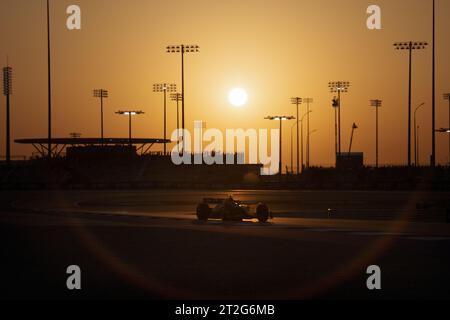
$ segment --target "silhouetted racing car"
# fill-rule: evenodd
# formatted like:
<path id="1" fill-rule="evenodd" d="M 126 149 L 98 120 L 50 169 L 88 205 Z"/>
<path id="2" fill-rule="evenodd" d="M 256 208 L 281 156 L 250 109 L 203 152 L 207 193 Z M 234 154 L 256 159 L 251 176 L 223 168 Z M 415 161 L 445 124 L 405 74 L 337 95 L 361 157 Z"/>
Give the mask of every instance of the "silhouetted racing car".
<path id="1" fill-rule="evenodd" d="M 263 224 L 273 217 L 267 205 L 263 203 L 257 203 L 255 210 L 251 210 L 250 203 L 245 203 L 241 201 L 234 200 L 231 196 L 227 198 L 207 198 L 203 199 L 203 202 L 199 203 L 197 207 L 197 218 L 201 221 L 207 221 L 210 219 L 220 219 L 224 221 L 241 221 L 244 219 L 257 219 Z"/>

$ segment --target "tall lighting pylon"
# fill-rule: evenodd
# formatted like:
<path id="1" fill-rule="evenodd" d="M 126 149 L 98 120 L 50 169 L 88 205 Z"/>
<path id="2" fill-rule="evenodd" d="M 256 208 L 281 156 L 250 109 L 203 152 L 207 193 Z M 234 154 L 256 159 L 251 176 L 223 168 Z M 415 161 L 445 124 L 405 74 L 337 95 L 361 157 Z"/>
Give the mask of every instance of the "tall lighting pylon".
<path id="1" fill-rule="evenodd" d="M 47 56 L 48 78 L 48 140 L 47 144 L 48 154 L 48 159 L 50 160 L 52 156 L 52 98 L 51 75 L 51 45 L 50 22 L 50 5 L 49 0 L 47 0 L 47 8 L 46 6 L 47 12 Z"/>
<path id="2" fill-rule="evenodd" d="M 8 167 L 11 163 L 10 132 L 10 96 L 12 93 L 12 68 L 8 66 L 3 68 L 3 92 L 6 97 L 6 163 Z"/>
<path id="3" fill-rule="evenodd" d="M 200 48 L 198 45 L 172 45 L 166 47 L 166 52 L 169 53 L 180 53 L 181 55 L 181 73 L 182 93 L 181 91 L 182 97 L 182 128 L 184 134 L 185 126 L 185 96 L 186 98 L 185 91 L 185 80 L 184 61 L 184 57 L 185 53 L 198 53 Z M 184 136 L 183 139 L 183 154 L 185 149 L 184 140 Z"/>
<path id="4" fill-rule="evenodd" d="M 298 125 L 297 126 L 297 139 L 296 137 L 297 143 L 296 153 L 297 155 L 297 175 L 301 174 L 300 173 L 299 153 L 299 139 L 300 129 Z M 296 105 L 296 119 L 299 119 L 299 106 L 300 106 L 302 102 L 302 98 L 298 97 L 295 97 L 291 98 L 291 103 L 295 105 Z"/>
<path id="5" fill-rule="evenodd" d="M 435 118 L 436 114 L 435 110 L 436 104 L 436 78 L 435 74 L 436 66 L 436 52 L 435 48 L 436 48 L 435 25 L 436 16 L 435 5 L 435 0 L 433 0 L 432 7 L 433 12 L 432 16 L 432 20 L 433 25 L 432 30 L 432 127 L 432 153 L 430 161 L 430 166 L 435 168 L 436 162 L 436 129 L 435 124 L 436 126 Z"/>
<path id="6" fill-rule="evenodd" d="M 408 157 L 407 155 L 408 163 L 408 167 L 411 167 L 411 123 L 412 111 L 411 107 L 412 99 L 412 50 L 420 50 L 424 49 L 428 46 L 428 42 L 416 42 L 411 41 L 407 42 L 400 42 L 394 43 L 395 50 L 407 50 L 409 54 L 409 79 L 408 102 L 408 134 L 407 132 L 408 138 Z"/>
<path id="7" fill-rule="evenodd" d="M 153 92 L 162 92 L 164 95 L 164 154 L 165 156 L 167 152 L 166 148 L 167 128 L 167 92 L 172 93 L 172 92 L 176 92 L 176 84 L 162 83 L 158 83 L 160 84 L 154 84 L 153 87 Z"/>
<path id="8" fill-rule="evenodd" d="M 376 113 L 376 128 L 375 133 L 376 141 L 376 145 L 375 149 L 376 153 L 376 168 L 380 167 L 379 166 L 379 122 L 378 111 L 379 109 L 382 105 L 382 101 L 377 99 L 373 100 L 371 100 L 371 106 L 375 107 Z"/>
<path id="9" fill-rule="evenodd" d="M 280 132 L 279 139 L 279 171 L 278 173 L 281 181 L 282 173 L 282 122 L 285 121 L 297 119 L 295 117 L 291 116 L 269 116 L 264 118 L 266 119 L 264 120 L 272 120 L 279 121 L 279 128 Z"/>
<path id="10" fill-rule="evenodd" d="M 93 92 L 93 96 L 100 99 L 101 115 L 100 119 L 101 121 L 101 126 L 100 124 L 101 130 L 101 144 L 103 147 L 104 143 L 104 130 L 103 111 L 103 99 L 108 98 L 108 91 L 104 89 L 95 89 Z"/>
<path id="11" fill-rule="evenodd" d="M 447 100 L 449 103 L 449 116 L 448 114 L 449 118 L 448 126 L 450 129 L 450 93 L 446 93 L 445 95 L 444 93 L 444 100 Z M 450 136 L 449 134 L 448 141 L 449 139 L 448 144 L 449 142 L 448 151 L 448 155 L 449 167 L 450 165 Z"/>
<path id="12" fill-rule="evenodd" d="M 171 95 L 171 99 L 172 101 L 176 101 L 177 113 L 177 141 L 178 153 L 180 152 L 179 147 L 180 134 L 180 130 L 179 111 L 179 102 L 183 101 L 182 100 L 182 94 L 180 93 L 172 93 Z"/>
<path id="13" fill-rule="evenodd" d="M 335 81 L 333 82 L 329 82 L 329 88 L 332 93 L 338 93 L 338 101 L 337 99 L 338 104 L 337 108 L 338 114 L 338 154 L 341 155 L 341 104 L 342 106 L 341 99 L 341 93 L 347 93 L 350 86 L 350 82 L 346 81 Z"/>
<path id="14" fill-rule="evenodd" d="M 310 164 L 310 111 L 310 104 L 314 103 L 312 98 L 304 98 L 303 101 L 307 106 L 307 115 L 308 113 L 307 120 L 307 132 L 306 151 L 306 168 L 309 168 Z"/>

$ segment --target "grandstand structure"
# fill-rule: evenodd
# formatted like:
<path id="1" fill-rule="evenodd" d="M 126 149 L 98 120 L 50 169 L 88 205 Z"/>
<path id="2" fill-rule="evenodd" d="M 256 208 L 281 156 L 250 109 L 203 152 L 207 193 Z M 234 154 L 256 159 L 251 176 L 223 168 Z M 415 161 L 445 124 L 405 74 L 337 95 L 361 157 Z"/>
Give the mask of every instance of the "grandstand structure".
<path id="1" fill-rule="evenodd" d="M 110 148 L 120 148 L 124 149 L 129 147 L 131 145 L 137 154 L 142 155 L 149 153 L 152 147 L 156 144 L 170 143 L 170 140 L 147 138 L 134 138 L 130 140 L 129 138 L 107 138 L 103 139 L 97 138 L 90 138 L 73 137 L 69 138 L 53 138 L 51 141 L 52 148 L 51 153 L 53 157 L 59 157 L 64 154 L 67 148 L 82 148 L 97 149 L 98 151 Z M 39 154 L 44 158 L 48 153 L 48 138 L 33 138 L 31 139 L 18 139 L 14 141 L 19 144 L 23 144 L 32 145 Z"/>

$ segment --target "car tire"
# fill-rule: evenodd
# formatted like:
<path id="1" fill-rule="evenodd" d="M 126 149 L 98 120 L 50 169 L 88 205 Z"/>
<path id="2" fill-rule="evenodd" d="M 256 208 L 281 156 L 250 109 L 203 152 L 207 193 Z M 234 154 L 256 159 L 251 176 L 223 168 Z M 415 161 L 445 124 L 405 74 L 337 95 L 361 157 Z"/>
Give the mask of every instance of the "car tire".
<path id="1" fill-rule="evenodd" d="M 258 219 L 260 223 L 264 223 L 267 222 L 270 216 L 270 211 L 267 205 L 261 203 L 257 206 L 256 210 L 256 214 Z"/>
<path id="2" fill-rule="evenodd" d="M 211 211 L 210 207 L 205 203 L 200 203 L 197 207 L 197 217 L 199 221 L 208 221 Z"/>

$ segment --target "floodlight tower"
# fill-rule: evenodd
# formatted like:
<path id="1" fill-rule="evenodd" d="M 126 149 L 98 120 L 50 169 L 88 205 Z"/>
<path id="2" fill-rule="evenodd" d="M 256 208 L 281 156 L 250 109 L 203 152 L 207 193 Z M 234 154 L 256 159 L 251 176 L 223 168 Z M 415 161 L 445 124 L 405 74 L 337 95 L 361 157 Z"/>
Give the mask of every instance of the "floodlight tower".
<path id="1" fill-rule="evenodd" d="M 94 89 L 93 94 L 93 96 L 100 99 L 101 113 L 101 141 L 102 147 L 104 144 L 104 135 L 103 108 L 103 99 L 108 98 L 108 91 L 104 89 Z"/>
<path id="2" fill-rule="evenodd" d="M 187 53 L 198 53 L 200 48 L 198 45 L 174 45 L 170 46 L 166 46 L 166 52 L 169 53 L 180 53 L 181 55 L 181 73 L 182 93 L 181 91 L 182 97 L 182 126 L 183 132 L 184 134 L 185 124 L 185 96 L 186 98 L 185 92 L 184 69 L 184 54 Z M 184 135 L 183 138 L 183 154 L 185 149 L 184 144 Z"/>
<path id="3" fill-rule="evenodd" d="M 179 102 L 183 101 L 182 100 L 182 94 L 180 93 L 172 93 L 171 95 L 171 99 L 172 101 L 176 101 L 177 111 L 177 139 L 178 153 L 179 151 L 179 144 L 180 136 L 179 129 L 180 131 L 179 118 Z"/>
<path id="4" fill-rule="evenodd" d="M 446 93 L 445 95 L 444 93 L 444 100 L 447 100 L 449 103 L 449 123 L 448 125 L 450 129 L 450 93 Z M 450 164 L 450 134 L 448 138 L 449 140 L 449 147 L 448 152 L 449 162 L 449 166 Z"/>
<path id="5" fill-rule="evenodd" d="M 8 66 L 3 68 L 3 93 L 6 97 L 6 162 L 7 166 L 9 166 L 11 162 L 10 141 L 10 96 L 12 93 L 12 68 Z"/>
<path id="6" fill-rule="evenodd" d="M 304 139 L 303 135 L 304 129 L 303 130 L 304 118 L 308 116 L 309 116 L 310 113 L 312 113 L 312 111 L 309 111 L 305 113 L 298 122 L 300 123 L 301 131 L 301 166 L 302 174 L 304 171 L 304 142 L 303 144 Z"/>
<path id="7" fill-rule="evenodd" d="M 160 84 L 154 84 L 153 87 L 153 92 L 160 92 L 164 93 L 164 155 L 166 155 L 166 144 L 167 124 L 167 92 L 172 93 L 172 92 L 176 92 L 176 84 L 162 83 L 158 83 Z"/>
<path id="8" fill-rule="evenodd" d="M 116 114 L 128 116 L 129 120 L 129 145 L 131 151 L 132 145 L 132 116 L 141 115 L 145 113 L 142 111 L 133 111 L 129 110 L 131 111 L 117 111 Z"/>
<path id="9" fill-rule="evenodd" d="M 408 50 L 409 54 L 409 80 L 408 103 L 408 158 L 408 167 L 412 166 L 411 165 L 411 120 L 412 112 L 411 108 L 412 96 L 412 50 L 420 50 L 424 49 L 428 46 L 428 42 L 416 42 L 410 41 L 408 42 L 400 42 L 394 43 L 395 50 Z"/>
<path id="10" fill-rule="evenodd" d="M 295 117 L 291 116 L 269 116 L 264 118 L 267 120 L 272 120 L 279 121 L 280 134 L 279 135 L 279 173 L 278 173 L 281 179 L 282 173 L 282 122 L 284 121 L 297 119 Z"/>
<path id="11" fill-rule="evenodd" d="M 303 157 L 303 149 L 304 151 L 303 142 L 303 125 L 304 119 L 308 114 L 312 112 L 313 111 L 308 111 L 310 112 L 305 113 L 301 119 L 297 118 L 297 122 L 293 124 L 291 128 L 291 169 L 292 167 L 293 169 L 293 135 L 292 131 L 296 125 L 297 126 L 300 127 L 300 147 L 301 153 L 300 160 L 301 164 L 296 164 L 301 167 L 303 173 L 303 162 L 304 164 Z"/>
<path id="12" fill-rule="evenodd" d="M 436 162 L 436 126 L 435 128 L 436 123 L 435 119 L 436 115 L 435 109 L 436 101 L 436 31 L 436 10 L 435 0 L 433 0 L 432 3 L 432 62 L 432 118 L 432 123 L 431 127 L 432 133 L 432 153 L 430 161 L 430 166 L 435 168 Z M 450 158 L 449 161 L 450 164 Z"/>
<path id="13" fill-rule="evenodd" d="M 308 113 L 307 120 L 307 132 L 306 151 L 306 168 L 309 168 L 310 160 L 310 111 L 310 104 L 314 103 L 312 98 L 304 98 L 303 100 L 305 104 L 306 102 L 307 108 L 307 115 Z"/>
<path id="14" fill-rule="evenodd" d="M 414 113 L 414 156 L 414 160 L 415 166 L 418 166 L 419 160 L 419 136 L 418 137 L 419 131 L 419 127 L 416 120 L 417 113 L 421 107 L 422 107 L 426 104 L 424 103 L 422 103 L 416 107 Z"/>
<path id="15" fill-rule="evenodd" d="M 338 115 L 338 153 L 340 156 L 341 152 L 341 93 L 347 93 L 350 86 L 350 82 L 346 81 L 336 81 L 334 82 L 329 82 L 329 86 L 330 92 L 334 93 L 338 93 L 337 107 Z"/>
<path id="16" fill-rule="evenodd" d="M 298 97 L 295 97 L 291 98 L 291 103 L 295 105 L 296 105 L 296 118 L 299 119 L 299 106 L 300 106 L 302 102 L 302 98 Z M 300 129 L 297 122 L 297 139 L 296 137 L 297 143 L 297 152 L 296 150 L 297 156 L 297 175 L 301 174 L 300 173 L 299 154 L 299 133 Z"/>
<path id="17" fill-rule="evenodd" d="M 379 166 L 379 122 L 378 111 L 379 109 L 382 105 L 382 100 L 375 99 L 370 101 L 372 107 L 375 107 L 376 113 L 376 128 L 375 132 L 376 140 L 376 168 L 380 167 Z"/>
<path id="18" fill-rule="evenodd" d="M 335 129 L 335 155 L 339 154 L 338 153 L 338 123 L 337 125 L 338 111 L 337 113 L 339 103 L 338 102 L 337 97 L 333 97 L 332 102 L 332 106 L 334 110 L 335 118 L 334 116 L 335 121 L 335 125 L 334 123 Z"/>
<path id="19" fill-rule="evenodd" d="M 48 84 L 48 140 L 47 144 L 48 154 L 48 159 L 50 160 L 52 156 L 52 99 L 51 75 L 51 45 L 50 22 L 50 5 L 49 0 L 47 0 L 47 4 L 46 8 L 47 14 L 47 62 Z"/>

